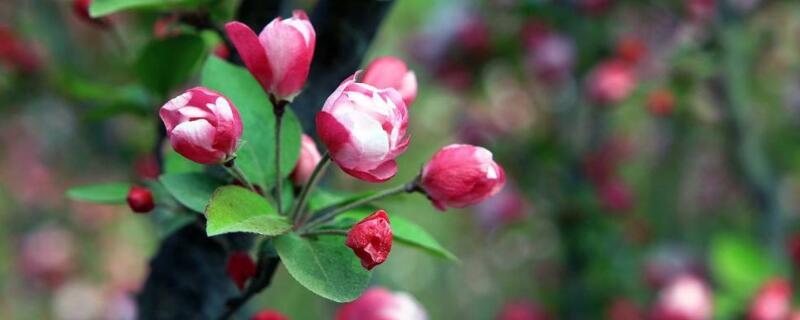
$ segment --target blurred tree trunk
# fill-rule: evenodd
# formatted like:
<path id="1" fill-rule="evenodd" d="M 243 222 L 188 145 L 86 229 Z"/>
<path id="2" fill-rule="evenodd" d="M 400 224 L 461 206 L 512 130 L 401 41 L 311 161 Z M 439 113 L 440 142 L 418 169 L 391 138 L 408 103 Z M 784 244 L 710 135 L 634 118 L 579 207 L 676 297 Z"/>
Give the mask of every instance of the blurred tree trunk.
<path id="1" fill-rule="evenodd" d="M 216 319 L 225 312 L 227 302 L 240 294 L 227 276 L 224 269 L 230 250 L 247 250 L 253 246 L 253 236 L 244 234 L 231 234 L 210 238 L 206 236 L 202 220 L 179 230 L 163 241 L 150 265 L 150 273 L 138 297 L 138 318 L 143 319 Z M 314 134 L 314 117 L 326 98 L 342 81 L 359 67 L 371 42 L 394 1 L 381 0 L 320 0 L 310 17 L 317 33 L 315 54 L 306 88 L 293 104 L 293 109 L 298 115 L 306 132 Z M 237 19 L 245 23 L 257 32 L 283 10 L 290 11 L 279 1 L 244 0 L 239 8 Z M 242 64 L 237 54 L 231 60 Z M 160 147 L 163 133 L 156 148 Z"/>

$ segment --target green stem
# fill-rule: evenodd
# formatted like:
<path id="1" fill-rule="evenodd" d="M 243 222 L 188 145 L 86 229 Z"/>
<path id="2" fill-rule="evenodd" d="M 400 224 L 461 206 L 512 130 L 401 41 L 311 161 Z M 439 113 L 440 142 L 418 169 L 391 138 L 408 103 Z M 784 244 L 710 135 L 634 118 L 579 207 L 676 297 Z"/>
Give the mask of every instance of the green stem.
<path id="1" fill-rule="evenodd" d="M 316 166 L 311 175 L 308 182 L 303 187 L 296 202 L 291 212 L 291 217 L 295 219 L 295 222 L 300 221 L 305 218 L 305 215 L 300 213 L 304 210 L 310 193 L 319 181 L 322 176 L 322 174 L 330 163 L 331 158 L 327 152 L 326 152 Z"/>
<path id="2" fill-rule="evenodd" d="M 402 193 L 409 193 L 419 191 L 423 191 L 419 188 L 418 179 L 414 179 L 413 181 L 408 183 L 384 190 L 370 196 L 350 203 L 329 211 L 315 213 L 312 219 L 308 223 L 303 226 L 302 230 L 309 230 L 330 220 L 337 216 L 337 215 L 384 198 Z"/>
<path id="3" fill-rule="evenodd" d="M 275 198 L 278 214 L 283 215 L 282 196 L 282 177 L 280 165 L 281 159 L 280 155 L 281 153 L 281 128 L 283 115 L 286 107 L 287 101 L 279 101 L 273 102 L 276 125 L 275 123 L 275 191 L 276 195 Z"/>
<path id="4" fill-rule="evenodd" d="M 341 235 L 345 236 L 348 234 L 348 230 L 340 229 L 330 229 L 328 230 L 317 230 L 311 231 L 304 233 L 300 234 L 303 236 L 307 236 L 326 235 Z"/>
<path id="5" fill-rule="evenodd" d="M 234 160 L 230 160 L 224 163 L 223 167 L 225 167 L 233 177 L 241 181 L 246 187 L 252 191 L 257 193 L 257 190 L 253 184 L 248 180 L 243 172 L 240 168 L 235 162 Z"/>

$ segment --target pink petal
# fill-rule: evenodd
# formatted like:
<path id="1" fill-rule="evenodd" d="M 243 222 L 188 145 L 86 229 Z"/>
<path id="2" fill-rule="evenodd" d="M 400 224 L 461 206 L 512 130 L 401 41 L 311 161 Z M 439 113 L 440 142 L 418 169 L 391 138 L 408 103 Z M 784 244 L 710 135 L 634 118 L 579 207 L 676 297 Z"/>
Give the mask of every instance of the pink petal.
<path id="1" fill-rule="evenodd" d="M 255 33 L 251 29 L 241 22 L 236 21 L 225 24 L 225 28 L 229 38 L 236 48 L 238 52 L 248 69 L 260 84 L 265 91 L 269 91 L 271 85 L 271 81 L 273 73 L 265 50 Z"/>

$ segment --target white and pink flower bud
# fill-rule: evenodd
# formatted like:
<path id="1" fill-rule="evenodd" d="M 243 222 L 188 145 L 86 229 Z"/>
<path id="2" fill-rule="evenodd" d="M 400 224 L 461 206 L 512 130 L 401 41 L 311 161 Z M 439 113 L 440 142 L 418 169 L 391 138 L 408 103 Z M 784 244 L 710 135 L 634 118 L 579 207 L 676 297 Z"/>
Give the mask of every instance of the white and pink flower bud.
<path id="1" fill-rule="evenodd" d="M 505 171 L 493 159 L 492 153 L 485 148 L 462 144 L 452 144 L 439 150 L 423 168 L 421 179 L 421 186 L 436 207 L 443 211 L 448 207 L 461 208 L 479 203 L 500 191 L 505 183 Z"/>
<path id="2" fill-rule="evenodd" d="M 660 293 L 653 318 L 657 320 L 670 320 L 674 319 L 689 320 L 702 320 L 711 319 L 713 306 L 711 291 L 703 281 L 695 276 L 687 275 L 675 277 L 665 289 Z"/>
<path id="3" fill-rule="evenodd" d="M 428 318 L 426 311 L 412 296 L 404 292 L 393 293 L 383 288 L 378 287 L 374 287 L 367 290 L 362 296 L 355 300 L 342 306 L 336 313 L 335 320 L 378 320 L 427 320 Z"/>
<path id="4" fill-rule="evenodd" d="M 301 138 L 301 145 L 300 154 L 295 167 L 290 177 L 295 185 L 300 186 L 308 182 L 316 166 L 321 160 L 321 156 L 313 139 L 304 133 Z"/>
<path id="5" fill-rule="evenodd" d="M 774 278 L 769 280 L 760 288 L 751 304 L 748 314 L 748 320 L 775 320 L 786 319 L 790 316 L 791 308 L 792 289 L 789 282 L 782 278 Z"/>
<path id="6" fill-rule="evenodd" d="M 599 64 L 589 75 L 587 87 L 589 97 L 596 103 L 605 105 L 616 104 L 621 102 L 631 94 L 635 88 L 637 83 L 636 76 L 632 67 L 627 63 L 620 60 L 611 60 Z"/>
<path id="7" fill-rule="evenodd" d="M 203 87 L 195 87 L 166 103 L 161 109 L 159 114 L 165 125 L 170 142 L 175 151 L 192 161 L 203 164 L 209 164 L 220 163 L 233 156 L 237 148 L 243 129 L 239 113 L 230 100 L 218 93 Z"/>
<path id="8" fill-rule="evenodd" d="M 317 114 L 316 123 L 320 138 L 328 149 L 332 159 L 340 168 L 353 177 L 370 182 L 384 182 L 395 176 L 397 169 L 396 158 L 406 150 L 410 139 L 406 134 L 408 123 L 407 107 L 398 91 L 392 88 L 380 89 L 364 83 L 356 82 L 357 73 L 344 81 L 326 101 L 321 111 Z"/>
<path id="9" fill-rule="evenodd" d="M 395 57 L 389 56 L 374 59 L 367 67 L 363 77 L 362 82 L 373 86 L 380 89 L 393 88 L 397 90 L 401 95 L 407 107 L 410 107 L 417 95 L 417 80 L 414 72 L 409 70 L 405 62 Z"/>
<path id="10" fill-rule="evenodd" d="M 546 82 L 559 82 L 565 80 L 573 69 L 575 57 L 575 47 L 571 38 L 549 31 L 536 31 L 526 39 L 526 65 L 536 76 Z"/>
<path id="11" fill-rule="evenodd" d="M 267 25 L 258 36 L 247 25 L 236 21 L 227 23 L 225 27 L 227 33 L 249 71 L 261 85 L 265 91 L 276 96 L 278 100 L 291 101 L 302 89 L 307 79 L 314 52 L 316 37 L 315 31 L 305 12 L 301 10 L 295 10 L 292 17 L 287 19 L 276 18 Z"/>

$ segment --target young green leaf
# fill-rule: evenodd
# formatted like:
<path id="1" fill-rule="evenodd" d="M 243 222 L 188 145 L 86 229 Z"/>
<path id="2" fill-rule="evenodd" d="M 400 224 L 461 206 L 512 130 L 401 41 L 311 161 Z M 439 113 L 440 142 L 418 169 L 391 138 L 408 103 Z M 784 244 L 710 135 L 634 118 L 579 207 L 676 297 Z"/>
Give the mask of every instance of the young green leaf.
<path id="1" fill-rule="evenodd" d="M 420 226 L 399 215 L 395 214 L 389 217 L 394 240 L 405 245 L 411 246 L 437 256 L 454 261 L 460 261 L 455 255 L 446 249 L 432 236 Z M 342 214 L 337 217 L 337 222 L 342 222 L 349 223 L 348 228 L 355 222 L 359 221 L 373 212 L 370 210 L 362 210 L 355 210 Z"/>
<path id="2" fill-rule="evenodd" d="M 333 236 L 321 236 L 309 238 L 303 238 L 294 233 L 288 233 L 276 238 L 274 242 L 276 250 L 287 270 L 298 282 L 313 292 L 323 297 L 340 303 L 354 300 L 363 292 L 369 283 L 370 273 L 362 267 L 356 255 L 345 245 L 343 237 Z"/>
<path id="3" fill-rule="evenodd" d="M 275 147 L 274 139 L 275 117 L 269 100 L 261 87 L 246 69 L 235 66 L 215 57 L 210 57 L 202 70 L 202 82 L 203 86 L 217 91 L 229 98 L 237 108 L 242 119 L 243 127 L 242 143 L 237 153 L 236 162 L 251 182 L 260 185 L 264 190 L 268 190 L 274 184 L 276 172 L 274 167 Z M 281 176 L 286 177 L 291 173 L 298 159 L 300 147 L 301 128 L 298 120 L 290 109 L 284 115 L 282 124 L 281 159 Z"/>
<path id="4" fill-rule="evenodd" d="M 271 236 L 283 234 L 292 228 L 292 224 L 286 217 L 278 215 L 275 209 L 261 196 L 247 189 L 237 186 L 224 186 L 217 189 L 213 194 L 205 212 L 207 220 L 206 233 L 210 236 L 233 232 L 248 232 Z"/>
<path id="5" fill-rule="evenodd" d="M 89 185 L 70 188 L 66 193 L 69 198 L 75 200 L 103 204 L 125 204 L 128 192 L 132 185 L 128 183 L 110 183 L 108 184 L 103 184 Z"/>
<path id="6" fill-rule="evenodd" d="M 142 9 L 163 9 L 179 7 L 196 7 L 202 4 L 206 4 L 210 2 L 209 0 L 93 0 L 89 9 L 91 17 L 100 17 L 117 12 L 125 10 Z"/>
<path id="7" fill-rule="evenodd" d="M 181 204 L 192 210 L 200 213 L 204 212 L 214 191 L 224 183 L 203 173 L 182 173 L 180 174 L 167 174 L 159 176 L 159 180 L 166 190 Z"/>

